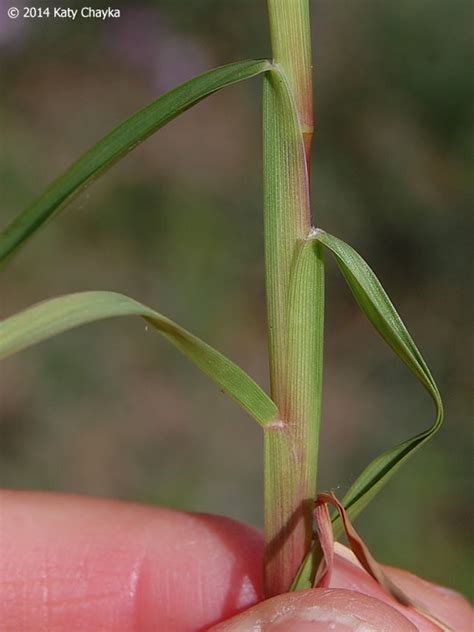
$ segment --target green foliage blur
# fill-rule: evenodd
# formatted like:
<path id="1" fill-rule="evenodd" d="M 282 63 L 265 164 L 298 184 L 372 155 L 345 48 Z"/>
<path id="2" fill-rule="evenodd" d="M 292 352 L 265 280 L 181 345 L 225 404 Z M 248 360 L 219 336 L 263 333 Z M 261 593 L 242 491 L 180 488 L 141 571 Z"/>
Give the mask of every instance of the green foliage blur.
<path id="1" fill-rule="evenodd" d="M 377 1 L 316 0 L 312 2 L 316 123 L 313 183 L 314 222 L 353 245 L 375 269 L 432 369 L 446 404 L 446 426 L 387 487 L 357 523 L 377 560 L 400 566 L 474 596 L 470 510 L 472 435 L 469 425 L 470 370 L 468 312 L 473 152 L 472 1 L 466 0 Z M 266 387 L 267 381 L 261 199 L 261 81 L 253 80 L 212 96 L 152 137 L 72 203 L 68 211 L 45 227 L 1 272 L 0 316 L 4 317 L 45 298 L 72 291 L 103 289 L 121 291 L 165 313 L 227 354 Z M 262 442 L 260 429 L 169 346 L 137 319 L 101 323 L 73 332 L 10 359 L 0 366 L 0 484 L 5 487 L 54 490 L 117 497 L 196 511 L 222 513 L 260 526 L 262 519 Z M 117 2 L 123 13 L 118 20 L 8 20 L 4 9 L 0 15 L 1 223 L 2 227 L 84 150 L 123 119 L 175 85 L 208 68 L 244 58 L 270 55 L 264 0 L 157 0 L 148 2 Z M 433 414 L 429 398 L 372 332 L 328 258 L 327 322 L 320 486 L 342 495 L 356 476 L 375 454 L 428 426 Z"/>

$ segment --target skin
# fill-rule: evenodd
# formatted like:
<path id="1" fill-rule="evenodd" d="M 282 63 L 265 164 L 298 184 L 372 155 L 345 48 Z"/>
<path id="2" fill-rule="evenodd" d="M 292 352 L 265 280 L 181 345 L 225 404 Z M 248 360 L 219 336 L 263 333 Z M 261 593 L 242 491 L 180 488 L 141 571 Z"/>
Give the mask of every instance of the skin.
<path id="1" fill-rule="evenodd" d="M 255 530 L 223 517 L 184 513 L 119 502 L 62 495 L 21 492 L 1 492 L 0 497 L 0 632 L 71 632 L 194 631 L 201 630 L 248 607 L 261 599 L 261 562 L 263 550 L 261 536 Z"/>
<path id="2" fill-rule="evenodd" d="M 313 589 L 279 596 L 268 600 L 229 621 L 212 628 L 213 632 L 349 632 L 417 632 L 417 628 L 395 609 L 380 602 L 373 598 L 356 592 L 339 589 Z"/>
<path id="3" fill-rule="evenodd" d="M 277 631 L 322 630 L 371 632 L 378 629 L 406 631 L 423 629 L 407 619 L 392 603 L 342 587 L 280 596 L 262 603 L 261 570 L 263 547 L 261 535 L 253 529 L 223 517 L 179 512 L 119 502 L 55 494 L 2 491 L 0 495 L 0 631 L 43 632 L 142 632 L 164 630 L 171 632 L 208 630 L 214 626 L 215 631 Z M 339 559 L 355 568 L 338 570 L 343 579 L 357 567 L 347 554 Z M 432 585 L 426 583 L 424 598 L 429 600 Z M 463 599 L 452 592 L 456 599 L 456 611 Z M 449 598 L 442 607 L 449 610 Z"/>

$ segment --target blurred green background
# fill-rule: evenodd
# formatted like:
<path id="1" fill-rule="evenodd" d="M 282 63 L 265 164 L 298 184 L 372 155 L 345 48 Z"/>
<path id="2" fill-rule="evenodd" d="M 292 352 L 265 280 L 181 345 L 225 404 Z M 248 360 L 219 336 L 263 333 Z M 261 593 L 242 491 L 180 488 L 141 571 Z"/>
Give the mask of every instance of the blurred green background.
<path id="1" fill-rule="evenodd" d="M 470 497 L 472 441 L 468 395 L 471 387 L 468 316 L 473 144 L 472 1 L 422 0 L 319 0 L 312 3 L 316 117 L 313 180 L 315 223 L 350 242 L 373 265 L 437 377 L 446 405 L 446 427 L 394 479 L 357 523 L 376 557 L 473 595 Z M 233 358 L 262 384 L 267 385 L 261 203 L 261 81 L 255 79 L 210 97 L 148 140 L 73 203 L 65 214 L 49 225 L 2 271 L 0 309 L 3 317 L 44 298 L 71 291 L 102 289 L 122 291 L 164 312 Z M 107 496 L 228 515 L 261 526 L 262 444 L 260 429 L 157 335 L 132 318 L 93 325 L 55 339 L 4 362 L 0 369 L 0 484 L 7 487 L 54 490 Z M 5 224 L 84 150 L 120 121 L 173 86 L 206 69 L 243 58 L 270 55 L 264 0 L 195 0 L 115 3 L 123 9 L 119 20 L 8 20 L 3 0 L 0 16 L 1 136 L 1 225 Z M 332 264 L 328 261 L 327 327 L 320 485 L 342 495 L 363 466 L 378 452 L 430 425 L 433 413 L 430 400 L 366 324 Z"/>

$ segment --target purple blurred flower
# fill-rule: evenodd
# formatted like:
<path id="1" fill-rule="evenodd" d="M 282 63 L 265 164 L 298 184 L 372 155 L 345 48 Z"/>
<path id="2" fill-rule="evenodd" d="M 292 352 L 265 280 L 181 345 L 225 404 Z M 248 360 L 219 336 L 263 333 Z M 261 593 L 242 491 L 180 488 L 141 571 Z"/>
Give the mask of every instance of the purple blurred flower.
<path id="1" fill-rule="evenodd" d="M 135 7 L 123 12 L 120 19 L 110 24 L 108 39 L 111 50 L 123 61 L 136 65 L 146 73 L 154 91 L 163 92 L 201 72 L 211 67 L 213 60 L 210 51 L 195 37 L 188 34 L 184 35 L 173 30 L 162 12 L 152 8 Z"/>

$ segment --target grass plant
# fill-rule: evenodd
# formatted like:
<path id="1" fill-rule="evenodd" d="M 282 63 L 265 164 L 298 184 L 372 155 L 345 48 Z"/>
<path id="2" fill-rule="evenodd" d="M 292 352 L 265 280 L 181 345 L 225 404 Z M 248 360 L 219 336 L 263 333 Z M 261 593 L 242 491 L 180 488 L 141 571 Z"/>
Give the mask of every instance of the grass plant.
<path id="1" fill-rule="evenodd" d="M 357 478 L 341 502 L 351 520 L 357 516 L 397 470 L 441 426 L 443 415 L 441 399 L 431 373 L 392 303 L 371 268 L 352 247 L 318 226 L 317 216 L 311 214 L 310 165 L 313 130 L 312 77 L 309 0 L 268 0 L 272 54 L 270 59 L 240 61 L 204 73 L 166 93 L 115 128 L 74 163 L 0 233 L 0 261 L 5 264 L 46 223 L 59 214 L 71 200 L 140 143 L 196 103 L 231 84 L 259 76 L 263 85 L 264 227 L 270 394 L 266 394 L 244 371 L 205 342 L 161 314 L 131 298 L 111 292 L 102 291 L 68 294 L 33 306 L 0 322 L 0 357 L 5 357 L 74 327 L 119 316 L 141 316 L 238 403 L 261 426 L 264 434 L 265 594 L 269 596 L 313 586 L 322 553 L 313 530 L 313 510 L 316 497 L 323 358 L 325 256 L 332 256 L 362 312 L 377 332 L 429 393 L 435 405 L 435 421 L 423 432 L 376 457 Z M 332 518 L 336 537 L 343 531 L 340 517 Z"/>

